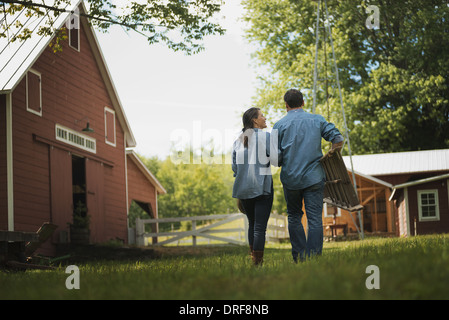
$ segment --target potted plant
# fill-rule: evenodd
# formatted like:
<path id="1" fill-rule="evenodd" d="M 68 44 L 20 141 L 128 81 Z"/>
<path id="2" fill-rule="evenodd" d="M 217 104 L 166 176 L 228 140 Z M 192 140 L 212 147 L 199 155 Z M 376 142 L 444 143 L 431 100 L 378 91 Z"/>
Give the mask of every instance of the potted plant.
<path id="1" fill-rule="evenodd" d="M 79 201 L 76 206 L 73 216 L 73 224 L 70 224 L 70 239 L 71 243 L 76 244 L 89 244 L 90 232 L 89 225 L 90 227 L 90 217 L 87 213 L 87 208 L 85 204 Z"/>

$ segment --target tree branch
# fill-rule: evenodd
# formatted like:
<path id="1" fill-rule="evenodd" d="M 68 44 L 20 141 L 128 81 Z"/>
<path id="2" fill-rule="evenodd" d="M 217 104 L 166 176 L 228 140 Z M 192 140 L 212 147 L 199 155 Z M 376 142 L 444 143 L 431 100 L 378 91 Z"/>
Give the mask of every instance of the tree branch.
<path id="1" fill-rule="evenodd" d="M 167 2 L 160 0 L 148 0 L 147 4 L 139 5 L 133 2 L 130 8 L 132 12 L 116 16 L 110 11 L 117 7 L 108 1 L 89 0 L 93 6 L 88 13 L 65 9 L 61 7 L 67 1 L 58 1 L 52 5 L 46 5 L 44 1 L 38 3 L 34 0 L 6 0 L 0 2 L 4 6 L 1 10 L 7 15 L 10 7 L 12 12 L 25 8 L 30 11 L 36 11 L 37 16 L 46 15 L 50 12 L 76 14 L 87 19 L 89 23 L 104 31 L 108 30 L 113 25 L 118 25 L 142 35 L 152 44 L 162 41 L 175 51 L 181 50 L 189 54 L 201 51 L 204 47 L 196 42 L 202 40 L 204 36 L 212 34 L 223 34 L 224 30 L 219 25 L 208 21 L 211 16 L 221 8 L 219 4 L 209 4 L 215 0 L 203 0 L 187 1 L 171 0 Z M 178 31 L 183 38 L 180 42 L 173 41 L 169 33 L 171 31 Z M 9 8 L 5 8 L 5 4 L 11 4 Z M 47 10 L 46 14 L 39 9 Z M 193 13 L 189 12 L 193 6 Z M 0 37 L 5 35 L 0 32 Z M 24 39 L 30 35 L 24 35 Z"/>
<path id="2" fill-rule="evenodd" d="M 54 11 L 54 12 L 75 14 L 75 11 L 71 10 L 68 10 L 56 7 L 43 4 L 36 3 L 32 1 L 9 0 L 11 1 L 5 0 L 7 1 L 0 1 L 3 3 L 15 4 L 19 4 L 29 8 L 34 7 L 42 8 Z M 165 27 L 167 26 L 148 24 L 130 24 L 118 21 L 119 20 L 108 19 L 80 12 L 79 15 L 87 18 L 103 22 L 120 25 L 138 31 L 135 29 L 139 26 L 152 27 Z"/>

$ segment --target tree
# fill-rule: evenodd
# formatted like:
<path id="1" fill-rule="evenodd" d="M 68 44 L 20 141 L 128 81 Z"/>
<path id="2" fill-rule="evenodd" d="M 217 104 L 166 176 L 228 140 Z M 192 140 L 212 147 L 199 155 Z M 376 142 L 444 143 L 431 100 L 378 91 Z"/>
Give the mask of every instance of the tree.
<path id="1" fill-rule="evenodd" d="M 183 51 L 187 54 L 196 53 L 204 49 L 201 42 L 206 35 L 224 34 L 224 30 L 216 23 L 212 22 L 213 15 L 220 11 L 223 0 L 195 0 L 191 1 L 169 0 L 122 1 L 98 0 L 86 0 L 88 8 L 88 13 L 81 12 L 80 15 L 87 17 L 89 22 L 99 31 L 106 32 L 114 25 L 119 25 L 128 31 L 134 31 L 147 38 L 149 44 L 164 42 L 167 46 L 175 51 Z M 26 16 L 42 17 L 46 15 L 49 23 L 40 27 L 38 34 L 47 35 L 57 34 L 55 43 L 57 44 L 66 37 L 65 33 L 55 29 L 52 23 L 61 12 L 67 12 L 66 7 L 72 0 L 24 1 L 0 1 L 0 16 L 3 16 L 0 25 L 0 37 L 9 37 L 13 28 L 17 29 L 18 35 L 10 40 L 24 40 L 31 36 L 31 31 L 25 28 L 21 29 L 21 24 L 11 18 L 17 12 L 26 9 Z M 54 50 L 60 50 L 60 46 L 56 45 Z M 123 3 L 117 6 L 117 2 Z"/>
<path id="2" fill-rule="evenodd" d="M 372 13 L 366 8 L 373 3 L 363 0 L 345 0 L 341 1 L 327 1 L 330 17 L 328 22 L 331 26 L 352 148 L 355 153 L 373 153 L 428 149 L 449 148 L 449 7 L 446 0 L 380 0 L 375 3 L 379 10 L 379 28 L 368 28 L 366 23 Z M 245 20 L 250 24 L 245 33 L 249 41 L 258 45 L 254 59 L 268 68 L 268 73 L 261 78 L 257 95 L 253 103 L 264 108 L 273 122 L 279 119 L 284 109 L 283 96 L 286 90 L 292 87 L 300 88 L 305 93 L 307 109 L 311 110 L 315 51 L 315 29 L 317 2 L 302 0 L 243 0 L 246 11 Z M 332 68 L 332 54 L 329 38 L 320 28 L 319 56 L 319 76 L 330 80 L 320 81 L 317 96 L 317 111 L 343 130 L 342 113 L 334 74 Z M 325 5 L 322 5 L 320 27 L 324 26 Z"/>
<path id="3" fill-rule="evenodd" d="M 158 199 L 158 209 L 161 217 L 177 217 L 232 213 L 237 213 L 236 200 L 232 198 L 233 177 L 232 172 L 231 165 L 227 164 L 208 164 L 203 162 L 195 165 L 193 160 L 189 163 L 183 163 L 175 164 L 169 156 L 164 160 L 159 160 L 156 158 L 146 158 L 141 156 L 142 160 L 158 179 L 167 191 L 167 194 L 161 195 Z M 187 149 L 187 152 L 193 159 L 194 153 Z"/>

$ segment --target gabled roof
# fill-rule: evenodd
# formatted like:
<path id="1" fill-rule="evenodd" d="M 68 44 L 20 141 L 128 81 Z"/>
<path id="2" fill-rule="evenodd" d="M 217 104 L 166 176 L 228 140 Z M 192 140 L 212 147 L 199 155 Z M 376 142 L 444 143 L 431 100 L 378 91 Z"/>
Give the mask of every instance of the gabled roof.
<path id="1" fill-rule="evenodd" d="M 440 175 L 428 178 L 413 181 L 393 186 L 393 191 L 391 195 L 389 200 L 391 201 L 395 196 L 397 190 L 400 189 L 407 188 L 413 186 L 422 184 L 436 181 L 444 179 L 449 179 L 449 174 L 442 174 L 444 175 Z"/>
<path id="2" fill-rule="evenodd" d="M 37 34 L 40 27 L 47 25 L 51 25 L 51 21 L 53 22 L 52 26 L 59 30 L 63 26 L 71 14 L 66 12 L 60 14 L 56 17 L 47 9 L 47 15 L 40 17 L 32 16 L 30 17 L 26 16 L 26 9 L 15 13 L 14 16 L 7 16 L 1 20 L 2 25 L 13 26 L 7 30 L 8 37 L 4 38 L 0 38 L 0 92 L 8 92 L 13 90 L 23 77 L 24 75 L 47 47 L 53 36 L 41 36 Z M 17 40 L 12 42 L 9 40 L 22 33 L 23 29 L 28 29 L 32 32 L 31 37 L 24 41 Z M 81 0 L 72 0 L 64 9 L 72 11 L 80 5 Z M 46 5 L 50 6 L 54 4 L 55 0 L 47 0 Z M 15 27 L 16 24 L 22 24 L 20 28 Z"/>
<path id="3" fill-rule="evenodd" d="M 376 178 L 372 176 L 364 174 L 360 172 L 354 171 L 354 174 L 364 178 L 373 182 L 384 186 L 389 188 L 393 188 L 394 186 L 391 184 L 382 180 Z M 347 167 L 349 175 L 351 176 L 352 171 Z"/>
<path id="4" fill-rule="evenodd" d="M 22 28 L 11 28 L 9 37 L 5 38 L 0 38 L 0 94 L 12 92 L 50 43 L 54 36 L 43 36 L 37 34 L 40 26 L 48 25 L 50 20 L 54 28 L 59 29 L 63 27 L 70 15 L 70 12 L 63 12 L 56 16 L 49 9 L 44 17 L 26 16 L 26 9 L 25 9 L 0 21 L 2 23 L 12 24 L 21 22 Z M 122 106 L 121 102 L 112 79 L 94 31 L 85 18 L 81 17 L 80 21 L 85 30 L 90 45 L 111 99 L 119 121 L 125 133 L 127 147 L 135 147 L 136 143 Z M 28 28 L 32 33 L 31 37 L 24 41 L 17 40 L 13 42 L 9 41 L 14 37 L 14 32 L 20 33 L 24 28 Z M 86 8 L 82 0 L 71 0 L 69 5 L 63 9 L 70 11 L 74 11 L 78 6 L 81 12 L 86 12 Z M 54 4 L 55 0 L 46 0 L 45 3 L 48 7 Z"/>
<path id="5" fill-rule="evenodd" d="M 136 153 L 132 150 L 126 150 L 126 153 L 150 182 L 154 185 L 156 189 L 158 194 L 166 194 L 167 192 L 162 185 L 146 166 L 140 159 Z"/>
<path id="6" fill-rule="evenodd" d="M 449 149 L 443 149 L 439 150 L 432 150 L 407 152 L 389 153 L 365 155 L 360 155 L 352 156 L 352 159 L 354 170 L 370 176 L 387 175 L 406 173 L 428 172 L 432 172 L 449 170 Z M 349 156 L 345 156 L 343 159 L 348 170 L 351 170 L 351 165 Z"/>

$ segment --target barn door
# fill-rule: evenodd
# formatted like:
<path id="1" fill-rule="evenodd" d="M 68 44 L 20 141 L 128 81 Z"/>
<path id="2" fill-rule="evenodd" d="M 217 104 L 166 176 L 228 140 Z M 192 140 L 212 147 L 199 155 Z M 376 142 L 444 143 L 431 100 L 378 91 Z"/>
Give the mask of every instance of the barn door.
<path id="1" fill-rule="evenodd" d="M 104 168 L 102 164 L 94 160 L 86 159 L 86 175 L 87 205 L 87 212 L 90 217 L 90 233 L 91 231 L 90 242 L 95 243 L 106 241 L 105 219 L 104 206 Z"/>
<path id="2" fill-rule="evenodd" d="M 51 222 L 58 226 L 53 235 L 53 243 L 67 242 L 69 233 L 68 223 L 73 223 L 73 217 L 72 179 L 72 158 L 69 152 L 49 146 L 50 160 L 50 172 L 51 194 Z"/>

